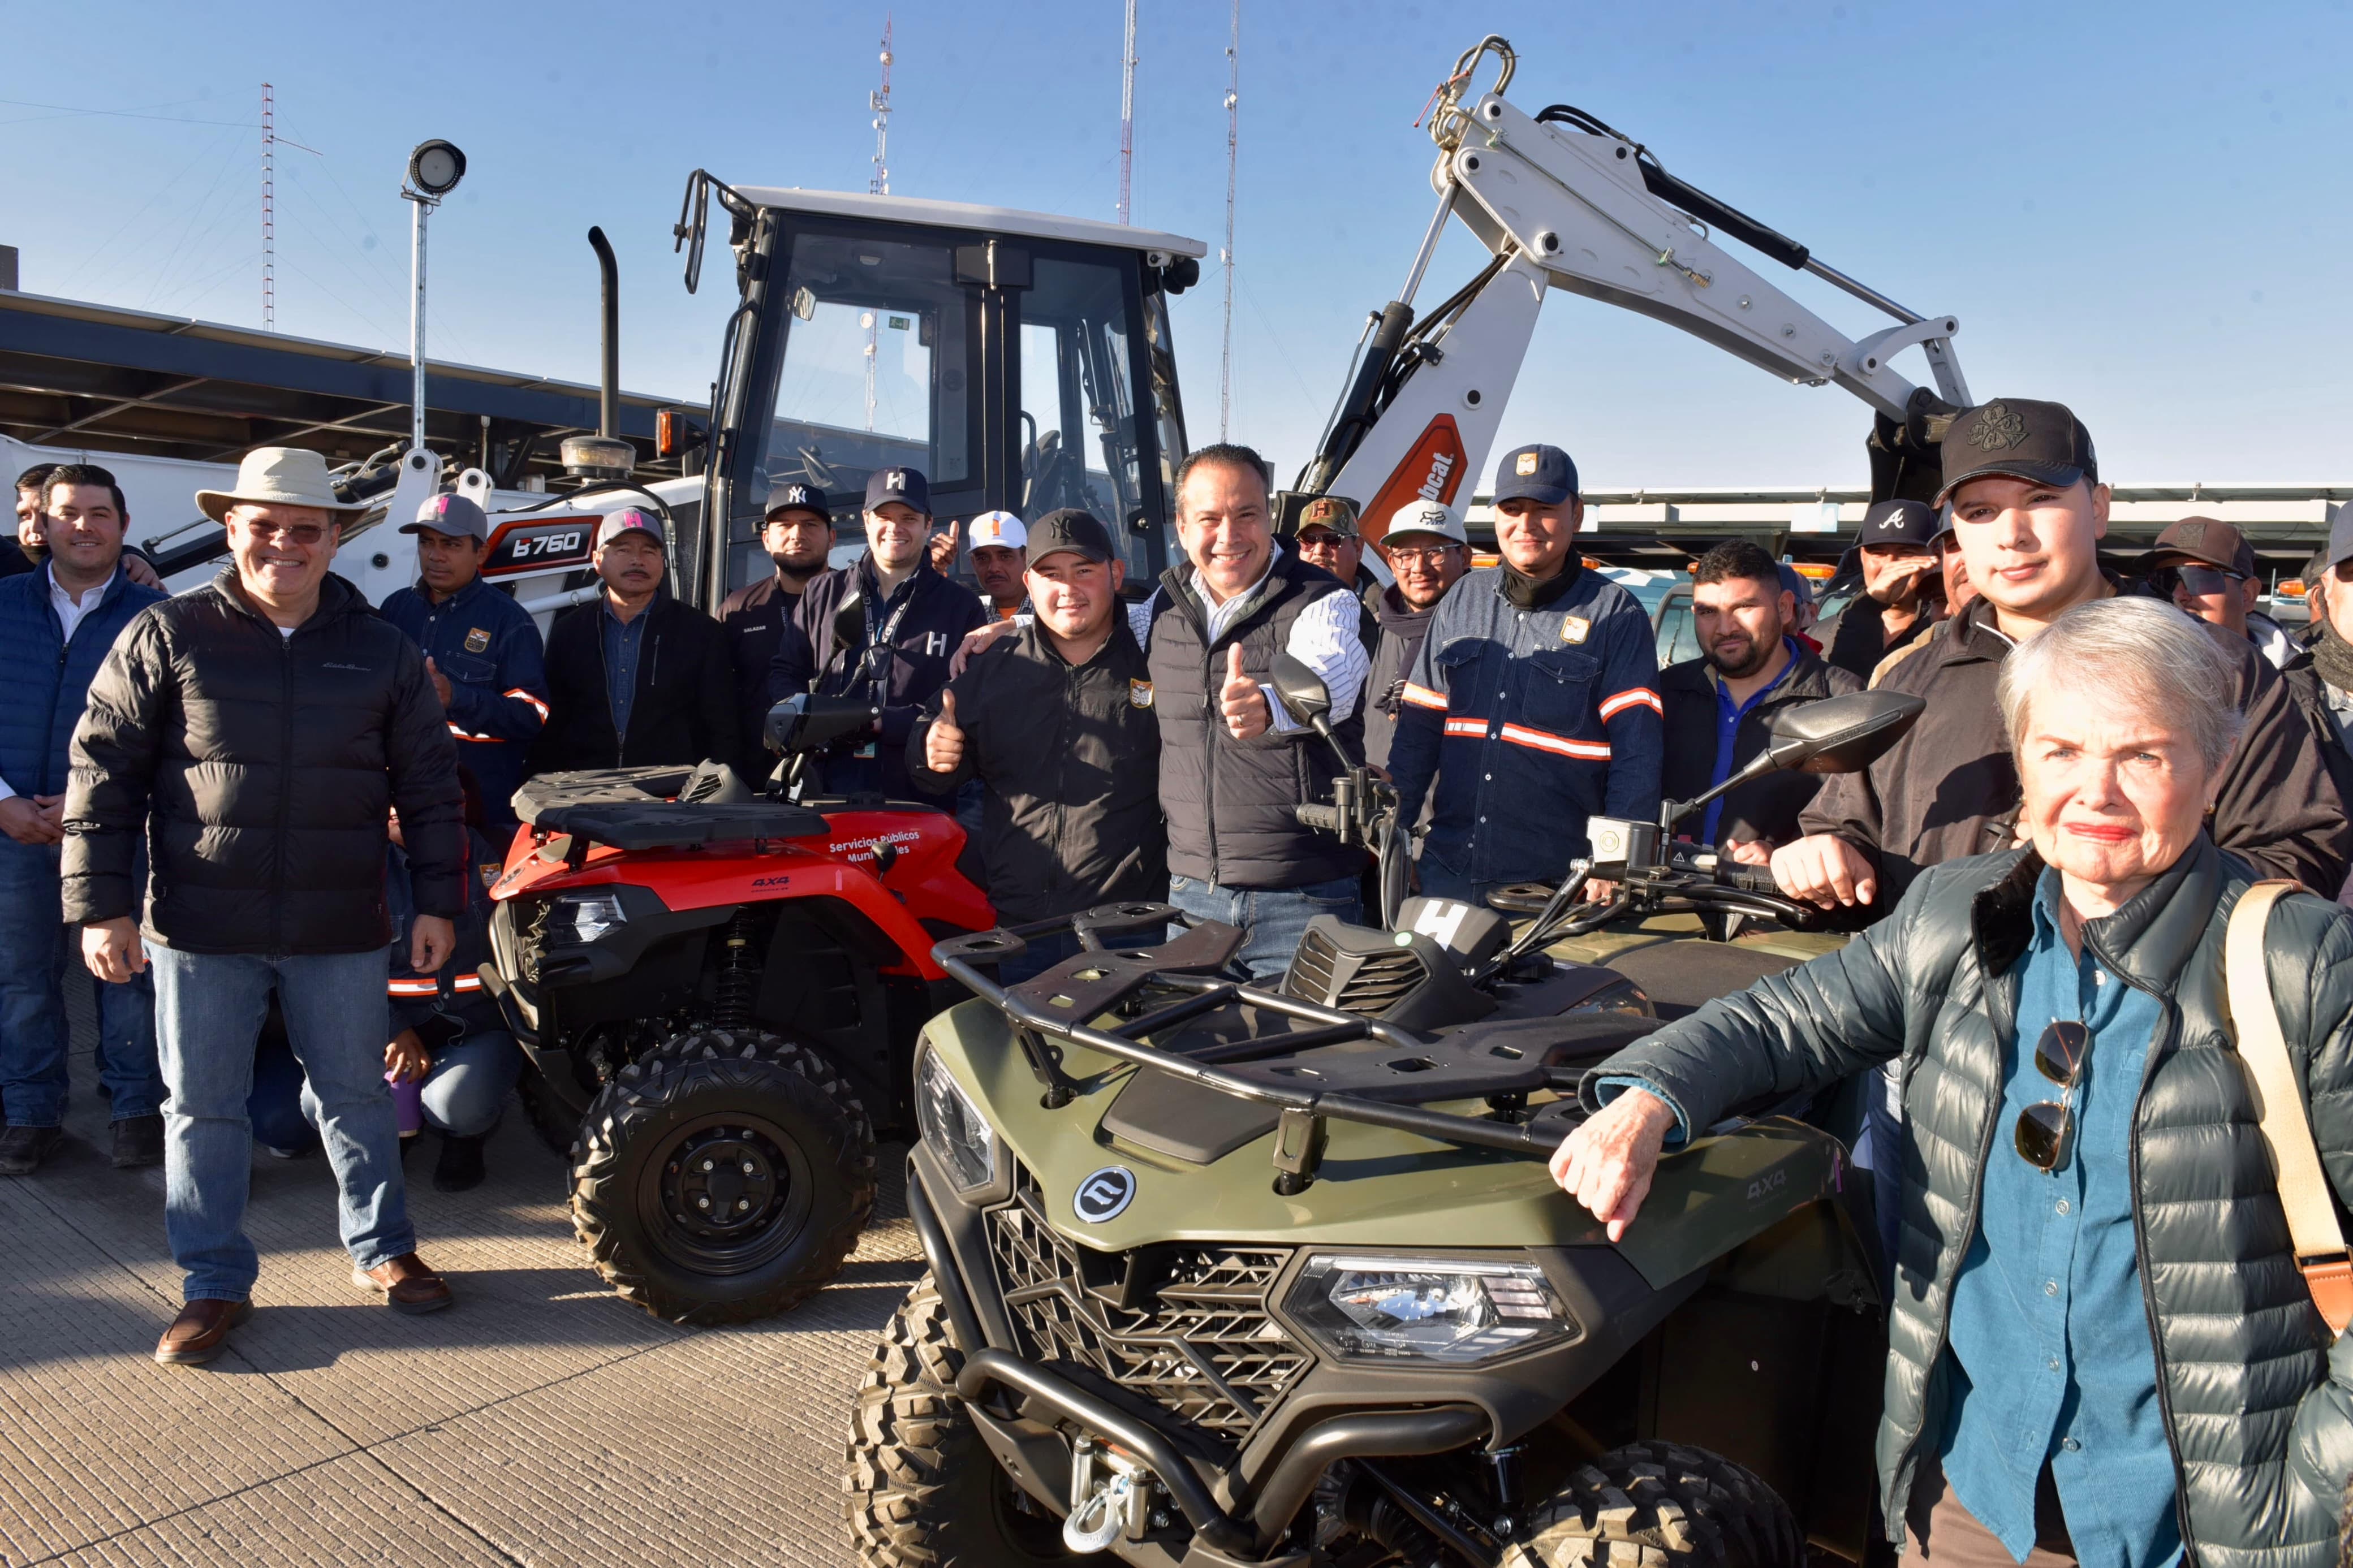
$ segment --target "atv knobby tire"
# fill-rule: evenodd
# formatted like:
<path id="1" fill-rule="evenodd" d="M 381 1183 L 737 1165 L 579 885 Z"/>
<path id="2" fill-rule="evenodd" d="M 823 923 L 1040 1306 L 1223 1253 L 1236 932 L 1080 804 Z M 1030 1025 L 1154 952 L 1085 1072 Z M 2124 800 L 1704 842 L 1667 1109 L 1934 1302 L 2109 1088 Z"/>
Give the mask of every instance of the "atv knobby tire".
<path id="1" fill-rule="evenodd" d="M 1502 1568 L 1804 1568 L 1807 1552 L 1785 1500 L 1747 1469 L 1706 1450 L 1653 1439 L 1620 1447 L 1578 1468 L 1562 1488 L 1531 1510 L 1502 1558 Z"/>
<path id="2" fill-rule="evenodd" d="M 1061 1543 L 1058 1518 L 1023 1511 L 1013 1500 L 1014 1483 L 1003 1472 L 965 1412 L 954 1383 L 963 1363 L 933 1278 L 927 1272 L 913 1288 L 883 1333 L 857 1394 L 847 1448 L 848 1518 L 859 1561 L 870 1568 L 1024 1568 L 1050 1563 L 1071 1568 L 1112 1562 L 1103 1555 L 1072 1556 Z"/>
<path id="3" fill-rule="evenodd" d="M 575 1157 L 572 1206 L 575 1229 L 601 1274 L 620 1296 L 672 1322 L 711 1324 L 751 1321 L 788 1310 L 837 1275 L 871 1213 L 876 1193 L 876 1163 L 871 1128 L 859 1100 L 825 1058 L 760 1030 L 704 1029 L 681 1036 L 628 1066 L 598 1092 L 583 1119 Z"/>

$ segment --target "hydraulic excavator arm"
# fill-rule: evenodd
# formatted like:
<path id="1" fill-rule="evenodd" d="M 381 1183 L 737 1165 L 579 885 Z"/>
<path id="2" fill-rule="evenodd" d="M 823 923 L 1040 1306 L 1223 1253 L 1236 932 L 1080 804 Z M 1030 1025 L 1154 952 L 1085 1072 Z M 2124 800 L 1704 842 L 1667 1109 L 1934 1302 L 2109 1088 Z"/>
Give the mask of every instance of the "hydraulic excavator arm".
<path id="1" fill-rule="evenodd" d="M 1669 174 L 1647 149 L 1579 110 L 1557 104 L 1531 117 L 1504 97 L 1516 62 L 1509 45 L 1493 34 L 1463 56 L 1437 97 L 1430 127 L 1440 152 L 1430 176 L 1440 202 L 1400 296 L 1372 319 L 1333 419 L 1296 489 L 1301 495 L 1337 493 L 1360 501 L 1366 535 L 1377 538 L 1397 509 L 1419 498 L 1455 502 L 1485 460 L 1548 289 L 1562 289 L 1663 321 L 1799 385 L 1838 384 L 1870 405 L 1879 416 L 1878 447 L 1930 452 L 1945 421 L 1970 400 L 1950 342 L 1958 324 L 1952 316 L 1922 316 L 1813 258 L 1805 247 Z M 1789 268 L 1810 272 L 1895 319 L 1894 326 L 1856 339 L 1815 314 L 1718 243 L 1728 237 Z M 1492 260 L 1461 290 L 1417 321 L 1411 304 L 1449 220 L 1459 218 L 1488 249 Z M 1901 351 L 1916 347 L 1926 355 L 1934 389 L 1915 384 L 1889 364 Z M 1489 53 L 1501 66 L 1491 90 L 1470 97 L 1472 74 Z"/>

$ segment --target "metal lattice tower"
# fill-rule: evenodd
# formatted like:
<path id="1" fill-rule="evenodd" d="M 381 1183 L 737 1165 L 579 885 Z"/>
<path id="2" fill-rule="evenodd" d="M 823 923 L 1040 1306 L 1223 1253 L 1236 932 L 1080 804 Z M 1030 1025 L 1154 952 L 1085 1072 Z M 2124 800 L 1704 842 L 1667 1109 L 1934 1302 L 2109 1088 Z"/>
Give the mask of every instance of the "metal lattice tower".
<path id="1" fill-rule="evenodd" d="M 1132 177 L 1134 89 L 1136 64 L 1135 43 L 1137 0 L 1126 0 L 1124 10 L 1118 222 L 1132 224 L 1131 181 Z"/>
<path id="2" fill-rule="evenodd" d="M 261 87 L 261 206 L 262 263 L 261 282 L 263 326 L 266 331 L 274 330 L 274 110 L 272 85 L 265 81 Z"/>
<path id="3" fill-rule="evenodd" d="M 1229 86 L 1225 100 L 1229 120 L 1225 242 L 1221 256 L 1224 270 L 1223 339 L 1221 360 L 1219 437 L 1222 442 L 1228 436 L 1230 411 L 1231 331 L 1233 314 L 1235 204 L 1238 131 L 1240 0 L 1232 0 L 1229 43 L 1227 52 L 1229 63 Z"/>
<path id="4" fill-rule="evenodd" d="M 880 47 L 881 86 L 869 96 L 877 138 L 870 193 L 888 195 L 887 136 L 890 111 L 890 73 L 893 59 L 892 16 L 886 12 L 886 23 Z M 875 428 L 877 357 L 879 351 L 880 314 L 871 310 L 862 314 L 868 339 L 864 347 L 866 429 Z"/>

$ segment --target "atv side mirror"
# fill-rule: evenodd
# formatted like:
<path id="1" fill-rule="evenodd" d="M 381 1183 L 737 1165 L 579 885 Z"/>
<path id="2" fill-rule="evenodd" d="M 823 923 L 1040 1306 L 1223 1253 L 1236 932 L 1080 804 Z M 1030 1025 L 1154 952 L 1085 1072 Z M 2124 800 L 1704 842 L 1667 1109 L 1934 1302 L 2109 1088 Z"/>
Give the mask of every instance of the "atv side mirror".
<path id="1" fill-rule="evenodd" d="M 775 704 L 766 717 L 765 730 L 769 747 L 785 754 L 819 751 L 841 740 L 871 730 L 880 710 L 863 700 L 800 693 Z"/>
<path id="2" fill-rule="evenodd" d="M 1774 768 L 1818 773 L 1842 773 L 1859 771 L 1894 746 L 1912 727 L 1926 706 L 1924 698 L 1884 689 L 1866 689 L 1782 710 L 1768 719 L 1766 753 Z"/>
<path id="3" fill-rule="evenodd" d="M 1271 682 L 1274 691 L 1292 719 L 1301 725 L 1320 730 L 1332 707 L 1328 687 L 1311 668 L 1287 652 L 1278 652 L 1274 659 Z"/>
<path id="4" fill-rule="evenodd" d="M 1926 704 L 1920 697 L 1887 690 L 1865 689 L 1780 710 L 1767 720 L 1767 744 L 1750 763 L 1718 784 L 1688 802 L 1662 802 L 1660 825 L 1664 830 L 1732 788 L 1769 772 L 1790 770 L 1821 773 L 1858 772 L 1894 745 L 1915 723 Z"/>
<path id="5" fill-rule="evenodd" d="M 836 650 L 854 650 L 862 647 L 866 639 L 867 619 L 862 590 L 853 587 L 840 602 L 832 616 L 830 626 L 833 646 Z"/>

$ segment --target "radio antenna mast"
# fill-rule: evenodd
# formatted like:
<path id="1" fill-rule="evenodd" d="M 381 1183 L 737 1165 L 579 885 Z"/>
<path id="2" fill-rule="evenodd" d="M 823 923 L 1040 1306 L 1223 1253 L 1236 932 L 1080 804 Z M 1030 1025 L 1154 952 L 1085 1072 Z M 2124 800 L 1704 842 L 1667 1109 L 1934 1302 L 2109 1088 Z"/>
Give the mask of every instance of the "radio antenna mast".
<path id="1" fill-rule="evenodd" d="M 1136 64 L 1135 43 L 1137 0 L 1126 0 L 1124 10 L 1118 221 L 1123 224 L 1132 224 L 1131 184 L 1133 146 L 1133 103 Z"/>
<path id="2" fill-rule="evenodd" d="M 877 138 L 869 193 L 881 195 L 889 195 L 889 173 L 887 165 L 887 137 L 890 111 L 890 74 L 893 59 L 892 15 L 886 12 L 886 23 L 880 47 L 881 86 L 869 96 L 873 117 L 872 123 Z M 864 349 L 866 428 L 871 431 L 875 428 L 876 394 L 876 362 L 879 347 L 879 317 L 872 310 L 863 312 L 861 324 L 868 331 Z"/>
<path id="3" fill-rule="evenodd" d="M 1230 408 L 1231 332 L 1234 289 L 1234 241 L 1238 120 L 1240 0 L 1232 0 L 1229 44 L 1227 52 L 1229 63 L 1229 86 L 1225 100 L 1229 120 L 1225 243 L 1221 256 L 1224 270 L 1223 343 L 1221 357 L 1219 440 L 1227 438 Z"/>
<path id="4" fill-rule="evenodd" d="M 262 260 L 261 286 L 264 331 L 274 331 L 274 110 L 271 83 L 266 82 L 261 85 L 261 202 Z"/>

